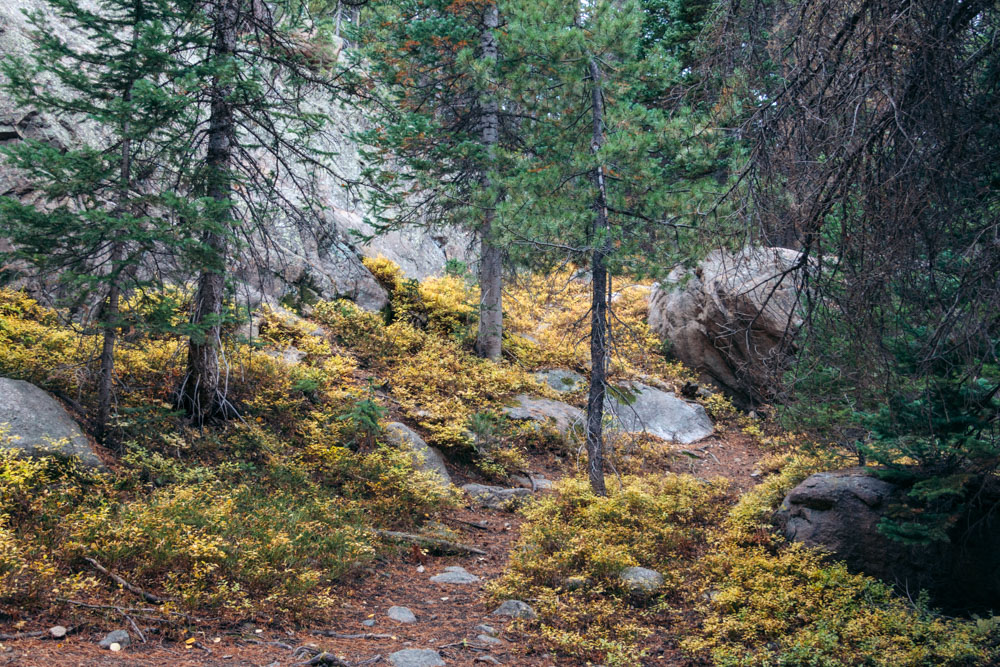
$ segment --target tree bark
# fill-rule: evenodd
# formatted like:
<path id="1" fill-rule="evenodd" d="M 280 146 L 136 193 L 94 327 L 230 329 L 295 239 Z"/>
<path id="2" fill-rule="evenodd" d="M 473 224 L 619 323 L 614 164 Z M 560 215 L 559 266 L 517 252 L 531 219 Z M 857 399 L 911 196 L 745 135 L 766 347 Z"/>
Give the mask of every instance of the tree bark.
<path id="1" fill-rule="evenodd" d="M 607 495 L 604 473 L 603 420 L 607 381 L 608 359 L 608 326 L 607 319 L 608 297 L 608 278 L 606 259 L 611 250 L 610 240 L 607 233 L 609 226 L 604 166 L 599 164 L 592 172 L 596 194 L 594 203 L 595 213 L 592 231 L 594 243 L 591 259 L 592 286 L 591 325 L 590 343 L 592 364 L 588 396 L 586 446 L 588 454 L 588 474 L 592 489 L 598 495 Z M 604 113 L 601 69 L 592 57 L 589 63 L 590 76 L 592 81 L 592 137 L 591 150 L 596 156 L 604 142 Z"/>
<path id="2" fill-rule="evenodd" d="M 479 232 L 481 245 L 479 274 L 480 290 L 479 324 L 475 349 L 478 356 L 493 360 L 500 359 L 502 348 L 502 250 L 495 245 L 493 237 L 493 222 L 495 215 L 495 201 L 490 201 L 487 206 Z M 499 105 L 493 92 L 488 86 L 482 97 L 482 128 L 481 141 L 486 149 L 488 162 L 492 163 L 499 138 Z M 499 12 L 496 4 L 492 2 L 484 8 L 481 41 L 482 57 L 490 72 L 494 71 L 498 58 L 498 45 L 495 32 L 499 25 Z M 483 189 L 488 191 L 491 185 L 488 174 L 489 164 L 484 167 L 482 182 Z"/>
<path id="3" fill-rule="evenodd" d="M 107 444 L 107 427 L 111 410 L 114 373 L 114 357 L 119 323 L 121 291 L 121 265 L 125 258 L 125 244 L 117 240 L 112 242 L 110 257 L 110 280 L 106 302 L 102 310 L 103 335 L 98 386 L 98 405 L 95 423 L 95 439 L 102 444 Z M 132 186 L 131 172 L 132 160 L 132 146 L 130 114 L 130 106 L 135 78 L 134 74 L 129 79 L 122 96 L 124 113 L 121 123 L 122 142 L 118 192 L 115 214 L 120 216 L 129 206 Z M 144 18 L 142 0 L 136 0 L 133 5 L 133 19 L 134 23 L 131 50 L 133 54 L 138 47 L 138 31 Z"/>
<path id="4" fill-rule="evenodd" d="M 216 218 L 203 235 L 202 241 L 211 252 L 214 266 L 203 267 L 199 277 L 191 323 L 202 329 L 200 335 L 192 336 L 189 342 L 186 377 L 181 390 L 180 404 L 199 425 L 223 413 L 226 402 L 222 380 L 221 345 L 221 323 L 225 289 L 225 264 L 227 257 L 227 233 L 232 225 L 233 182 L 231 174 L 234 156 L 235 124 L 231 100 L 232 86 L 215 75 L 212 85 L 206 161 L 208 174 L 206 193 L 217 205 L 213 212 Z M 213 42 L 212 49 L 217 65 L 231 58 L 236 51 L 237 33 L 243 0 L 219 0 L 215 5 Z"/>
<path id="5" fill-rule="evenodd" d="M 107 426 L 111 411 L 114 370 L 114 356 L 117 337 L 121 290 L 120 286 L 119 267 L 124 257 L 123 243 L 115 242 L 112 246 L 110 258 L 111 270 L 111 281 L 109 286 L 107 300 L 102 311 L 103 327 L 103 336 L 98 387 L 98 407 L 95 422 L 95 439 L 105 445 L 107 438 Z M 122 151 L 128 151 L 127 139 Z"/>

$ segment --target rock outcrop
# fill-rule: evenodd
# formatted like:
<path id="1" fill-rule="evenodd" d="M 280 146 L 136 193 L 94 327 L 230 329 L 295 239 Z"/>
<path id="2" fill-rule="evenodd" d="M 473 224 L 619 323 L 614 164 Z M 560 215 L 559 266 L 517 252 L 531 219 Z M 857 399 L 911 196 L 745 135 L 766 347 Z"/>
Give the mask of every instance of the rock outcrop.
<path id="1" fill-rule="evenodd" d="M 477 505 L 491 509 L 504 510 L 512 510 L 520 505 L 531 496 L 531 490 L 519 487 L 515 488 L 509 488 L 471 483 L 461 487 Z"/>
<path id="2" fill-rule="evenodd" d="M 774 518 L 788 539 L 828 551 L 838 560 L 843 560 L 850 569 L 877 577 L 914 596 L 921 587 L 930 591 L 936 604 L 959 610 L 995 608 L 1000 596 L 1000 521 L 987 511 L 954 528 L 950 542 L 935 542 L 928 545 L 910 545 L 889 538 L 877 529 L 881 520 L 906 503 L 908 489 L 875 477 L 870 469 L 855 468 L 814 474 L 792 489 Z M 986 489 L 980 493 L 980 502 L 990 506 L 1000 502 L 1000 492 Z"/>
<path id="3" fill-rule="evenodd" d="M 302 305 L 318 299 L 348 298 L 367 310 L 378 310 L 387 304 L 387 294 L 361 262 L 361 257 L 383 255 L 399 264 L 406 276 L 418 279 L 441 273 L 448 260 L 468 261 L 471 237 L 459 230 L 411 229 L 391 232 L 367 241 L 373 230 L 364 223 L 365 205 L 353 190 L 343 185 L 360 177 L 361 164 L 357 149 L 349 137 L 366 124 L 363 115 L 357 110 L 316 97 L 311 107 L 330 116 L 330 123 L 316 142 L 316 149 L 335 156 L 334 175 L 306 166 L 294 167 L 278 185 L 281 197 L 291 202 L 302 202 L 302 195 L 294 183 L 304 184 L 310 197 L 324 207 L 313 219 L 294 221 L 278 216 L 268 224 L 268 240 L 250 238 L 251 253 L 258 260 L 232 263 L 234 273 L 246 287 L 240 298 L 253 308 L 263 302 Z M 77 118 L 56 116 L 18 107 L 8 96 L 0 96 L 0 145 L 27 140 L 41 140 L 62 149 L 86 145 L 99 148 L 108 142 L 97 127 Z M 0 4 L 0 57 L 28 55 L 32 48 L 31 33 L 33 29 L 24 12 L 40 12 L 48 19 L 50 32 L 76 46 L 87 47 L 85 40 L 63 19 L 54 13 L 46 0 L 6 0 Z M 0 195 L 14 195 L 30 203 L 37 195 L 17 172 L 0 164 Z M 20 286 L 48 295 L 56 287 L 8 266 Z M 273 159 L 260 154 L 261 170 L 267 172 Z M 97 10 L 97 3 L 92 0 L 81 0 L 83 8 Z M 50 83 L 56 93 L 59 85 Z"/>
<path id="4" fill-rule="evenodd" d="M 649 323 L 651 328 L 669 347 L 672 354 L 685 364 L 703 373 L 742 403 L 748 404 L 773 399 L 778 386 L 778 377 L 789 352 L 789 335 L 802 324 L 798 311 L 800 288 L 800 275 L 797 269 L 801 256 L 797 251 L 780 248 L 748 248 L 736 254 L 718 250 L 711 253 L 694 271 L 674 270 L 663 283 L 655 287 L 650 296 Z"/>
<path id="5" fill-rule="evenodd" d="M 534 398 L 522 394 L 515 398 L 515 404 L 504 408 L 503 412 L 508 418 L 518 421 L 532 421 L 542 426 L 551 427 L 563 437 L 570 437 L 578 430 L 582 432 L 585 422 L 585 413 L 577 407 L 562 402 L 543 398 Z"/>
<path id="6" fill-rule="evenodd" d="M 58 401 L 40 388 L 25 381 L 0 377 L 0 435 L 0 448 L 14 449 L 28 456 L 43 456 L 52 454 L 79 458 L 84 465 L 100 468 L 104 465 L 93 451 L 87 438 L 78 425 Z"/>
<path id="7" fill-rule="evenodd" d="M 536 372 L 533 377 L 541 383 L 546 384 L 558 393 L 572 393 L 581 391 L 587 388 L 587 379 L 582 375 L 573 371 L 565 369 L 551 369 Z"/>
<path id="8" fill-rule="evenodd" d="M 613 418 L 611 429 L 635 433 L 644 432 L 669 441 L 688 444 L 712 435 L 714 428 L 711 420 L 701 405 L 680 399 L 671 392 L 667 392 L 636 382 L 625 385 L 609 387 L 605 408 Z"/>
<path id="9" fill-rule="evenodd" d="M 404 424 L 397 422 L 393 422 L 386 425 L 384 429 L 384 437 L 385 441 L 401 449 L 410 453 L 414 468 L 430 474 L 443 486 L 450 487 L 451 483 L 451 478 L 446 468 L 442 454 L 434 448 L 429 446 L 417 433 Z"/>

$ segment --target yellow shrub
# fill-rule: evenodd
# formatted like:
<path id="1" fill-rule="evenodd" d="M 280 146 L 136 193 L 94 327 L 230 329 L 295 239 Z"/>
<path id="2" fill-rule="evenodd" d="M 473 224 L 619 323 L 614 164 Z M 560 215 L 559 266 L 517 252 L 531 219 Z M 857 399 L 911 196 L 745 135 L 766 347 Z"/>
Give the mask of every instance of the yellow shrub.
<path id="1" fill-rule="evenodd" d="M 586 479 L 573 477 L 558 483 L 555 495 L 547 496 L 526 508 L 521 538 L 511 555 L 509 571 L 489 588 L 496 598 L 536 599 L 539 619 L 534 630 L 558 651 L 577 658 L 613 665 L 639 665 L 643 653 L 638 642 L 656 631 L 655 619 L 632 607 L 617 578 L 622 568 L 639 565 L 655 569 L 665 576 L 664 596 L 675 595 L 691 556 L 711 522 L 721 513 L 726 483 L 707 484 L 687 475 L 624 476 L 619 487 L 615 480 L 609 478 L 609 495 L 603 498 L 593 494 Z M 569 590 L 568 580 L 571 576 L 583 582 L 578 590 Z"/>
<path id="2" fill-rule="evenodd" d="M 441 335 L 450 336 L 463 333 L 475 319 L 478 311 L 474 293 L 463 280 L 454 276 L 428 278 L 420 284 L 419 295 L 427 313 L 429 329 Z"/>
<path id="3" fill-rule="evenodd" d="M 682 643 L 683 648 L 718 665 L 804 665 L 845 666 L 860 664 L 885 666 L 938 664 L 959 665 L 988 664 L 991 655 L 988 643 L 969 622 L 939 618 L 913 608 L 892 592 L 890 587 L 867 576 L 850 574 L 842 563 L 829 563 L 822 554 L 799 545 L 788 545 L 772 531 L 770 517 L 789 490 L 812 473 L 844 465 L 833 455 L 819 452 L 775 454 L 759 462 L 762 468 L 778 471 L 746 494 L 730 512 L 706 557 L 700 561 L 704 579 L 690 599 L 696 602 L 704 620 Z"/>
<path id="4" fill-rule="evenodd" d="M 773 555 L 763 548 L 730 546 L 712 553 L 703 561 L 711 576 L 710 602 L 704 605 L 705 617 L 699 633 L 684 640 L 683 646 L 691 652 L 710 655 L 715 665 L 882 665 L 886 667 L 938 664 L 957 665 L 981 665 L 990 663 L 990 651 L 971 623 L 939 618 L 913 610 L 882 583 L 868 577 L 850 574 L 842 564 L 826 564 L 821 555 L 795 544 Z"/>
<path id="5" fill-rule="evenodd" d="M 568 270 L 543 276 L 535 275 L 523 277 L 505 292 L 505 321 L 508 351 L 528 368 L 587 368 L 589 364 L 589 346 L 591 286 L 588 282 L 573 278 L 575 272 Z M 614 353 L 610 371 L 612 376 L 621 379 L 637 378 L 643 375 L 652 375 L 670 382 L 681 383 L 694 377 L 681 364 L 668 362 L 662 355 L 660 342 L 649 328 L 647 321 L 649 285 L 640 284 L 624 284 L 612 300 L 610 322 L 614 343 Z"/>

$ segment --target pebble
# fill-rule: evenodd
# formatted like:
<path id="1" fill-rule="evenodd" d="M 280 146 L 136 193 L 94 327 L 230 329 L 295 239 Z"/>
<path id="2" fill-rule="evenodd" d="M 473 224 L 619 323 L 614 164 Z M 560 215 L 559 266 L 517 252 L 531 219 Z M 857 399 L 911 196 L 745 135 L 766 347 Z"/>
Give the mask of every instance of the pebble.
<path id="1" fill-rule="evenodd" d="M 476 637 L 477 641 L 487 644 L 498 645 L 503 643 L 500 639 L 486 634 L 480 634 Z"/>
<path id="2" fill-rule="evenodd" d="M 474 630 L 480 633 L 487 634 L 487 635 L 496 636 L 498 633 L 496 629 L 489 625 L 483 624 L 475 626 Z"/>
<path id="3" fill-rule="evenodd" d="M 400 623 L 408 624 L 416 622 L 416 618 L 413 612 L 409 608 L 402 606 L 391 606 L 388 611 L 387 614 L 389 618 Z"/>
<path id="4" fill-rule="evenodd" d="M 109 648 L 113 650 L 112 646 L 116 644 L 120 645 L 118 650 L 131 644 L 131 638 L 128 632 L 124 630 L 115 630 L 110 632 L 98 643 L 101 648 Z"/>
<path id="5" fill-rule="evenodd" d="M 361 624 L 366 627 L 373 627 L 376 623 L 377 622 L 373 619 L 367 619 L 361 622 Z"/>
<path id="6" fill-rule="evenodd" d="M 53 638 L 58 639 L 64 638 L 67 635 L 68 631 L 66 627 L 59 625 L 50 628 L 49 633 Z"/>
<path id="7" fill-rule="evenodd" d="M 468 572 L 463 568 L 458 566 L 450 566 L 445 568 L 445 571 L 437 575 L 433 576 L 430 580 L 435 583 L 456 584 L 470 584 L 479 582 L 480 578 Z"/>

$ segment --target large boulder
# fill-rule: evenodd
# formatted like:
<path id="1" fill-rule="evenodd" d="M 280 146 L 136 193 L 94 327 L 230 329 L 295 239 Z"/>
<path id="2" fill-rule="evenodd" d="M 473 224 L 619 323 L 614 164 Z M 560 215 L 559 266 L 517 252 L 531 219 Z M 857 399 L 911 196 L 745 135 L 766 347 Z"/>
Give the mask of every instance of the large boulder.
<path id="1" fill-rule="evenodd" d="M 666 392 L 635 381 L 624 385 L 608 387 L 605 409 L 613 416 L 612 429 L 635 433 L 644 432 L 669 441 L 688 444 L 712 435 L 714 428 L 711 420 L 702 405 L 685 401 L 677 397 L 671 392 Z"/>
<path id="2" fill-rule="evenodd" d="M 715 250 L 691 272 L 676 268 L 663 283 L 655 286 L 650 296 L 649 323 L 652 331 L 668 344 L 672 354 L 686 365 L 703 373 L 743 403 L 748 404 L 773 398 L 779 385 L 778 379 L 789 352 L 789 336 L 802 324 L 798 308 L 802 275 L 797 271 L 802 255 L 794 250 L 779 248 L 745 248 L 740 253 Z"/>
<path id="3" fill-rule="evenodd" d="M 929 590 L 937 604 L 958 610 L 995 608 L 1000 596 L 1000 521 L 988 509 L 1000 502 L 1000 493 L 988 487 L 979 490 L 979 506 L 985 508 L 953 529 L 950 542 L 935 542 L 928 545 L 910 545 L 891 539 L 877 529 L 881 520 L 906 504 L 908 489 L 875 476 L 870 468 L 851 469 L 813 474 L 790 492 L 774 517 L 788 539 L 827 551 L 854 571 L 875 576 L 914 596 L 920 588 Z"/>
<path id="4" fill-rule="evenodd" d="M 100 468 L 104 465 L 93 451 L 87 438 L 78 425 L 58 401 L 41 389 L 25 381 L 0 377 L 0 431 L 6 431 L 0 442 L 0 447 L 19 451 L 25 455 L 34 457 L 54 454 L 79 458 L 84 465 Z"/>
<path id="5" fill-rule="evenodd" d="M 574 406 L 558 401 L 542 398 L 535 398 L 521 394 L 514 399 L 515 404 L 504 408 L 503 413 L 512 420 L 519 421 L 532 421 L 542 426 L 551 427 L 561 435 L 568 438 L 575 432 L 583 429 L 585 422 L 585 413 Z"/>
<path id="6" fill-rule="evenodd" d="M 428 473 L 443 486 L 450 487 L 451 483 L 451 478 L 446 468 L 442 454 L 436 449 L 430 446 L 414 431 L 404 424 L 397 422 L 393 422 L 386 425 L 383 432 L 385 441 L 401 449 L 410 453 L 414 468 Z"/>

